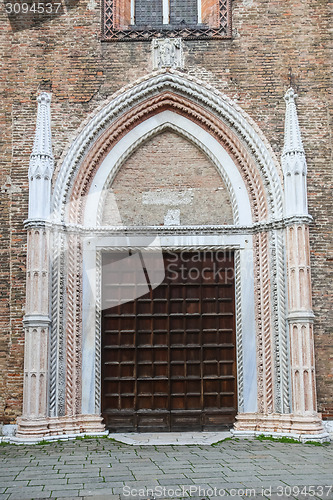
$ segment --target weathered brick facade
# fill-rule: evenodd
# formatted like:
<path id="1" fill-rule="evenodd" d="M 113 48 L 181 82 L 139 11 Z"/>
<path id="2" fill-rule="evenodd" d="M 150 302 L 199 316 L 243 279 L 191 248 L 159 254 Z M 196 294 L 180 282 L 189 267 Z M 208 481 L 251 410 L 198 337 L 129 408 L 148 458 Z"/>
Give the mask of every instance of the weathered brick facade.
<path id="1" fill-rule="evenodd" d="M 105 43 L 100 41 L 100 2 L 93 0 L 79 0 L 59 16 L 30 28 L 17 30 L 15 23 L 11 25 L 5 11 L 1 8 L 1 97 L 1 207 L 0 257 L 1 261 L 0 342 L 0 422 L 11 423 L 22 413 L 22 396 L 24 339 L 22 323 L 25 299 L 26 232 L 22 224 L 27 217 L 28 197 L 28 164 L 33 142 L 36 117 L 36 96 L 40 90 L 52 91 L 52 129 L 56 171 L 59 158 L 70 145 L 83 121 L 117 90 L 152 71 L 151 43 L 142 41 Z M 308 167 L 309 212 L 313 217 L 310 235 L 314 311 L 316 316 L 314 326 L 319 412 L 333 416 L 332 277 L 332 163 L 332 110 L 330 98 L 330 55 L 328 45 L 331 20 L 328 0 L 233 0 L 233 37 L 229 40 L 188 40 L 184 42 L 185 73 L 194 76 L 216 88 L 238 103 L 260 127 L 279 159 L 282 151 L 285 107 L 283 95 L 291 83 L 298 94 L 298 110 Z"/>
<path id="2" fill-rule="evenodd" d="M 231 205 L 227 191 L 216 169 L 203 154 L 193 145 L 173 132 L 165 132 L 152 139 L 133 154 L 121 168 L 113 183 L 112 188 L 109 192 L 113 194 L 118 208 L 122 224 L 127 225 L 154 225 L 158 226 L 164 224 L 164 218 L 167 213 L 169 199 L 171 209 L 177 207 L 181 224 L 185 225 L 204 224 L 233 224 L 233 218 Z M 114 205 L 107 200 L 104 207 L 103 225 L 116 225 Z M 137 180 L 133 187 L 133 176 Z"/>

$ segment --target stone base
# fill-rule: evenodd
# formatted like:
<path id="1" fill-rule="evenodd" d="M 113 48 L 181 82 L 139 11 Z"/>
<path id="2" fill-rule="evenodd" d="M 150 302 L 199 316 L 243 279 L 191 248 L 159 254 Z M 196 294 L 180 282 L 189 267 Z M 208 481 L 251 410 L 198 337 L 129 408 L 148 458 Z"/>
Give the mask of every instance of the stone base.
<path id="1" fill-rule="evenodd" d="M 149 446 L 170 445 L 174 446 L 195 445 L 211 445 L 229 438 L 233 436 L 230 431 L 201 431 L 193 432 L 189 431 L 181 432 L 172 432 L 140 432 L 118 433 L 109 433 L 108 437 L 116 441 L 131 445 L 142 446 Z"/>
<path id="2" fill-rule="evenodd" d="M 323 424 L 325 431 L 329 433 L 332 440 L 333 440 L 333 420 L 325 420 L 324 419 Z"/>
<path id="3" fill-rule="evenodd" d="M 18 427 L 17 432 L 15 437 L 15 441 L 31 441 L 35 442 L 43 439 L 47 440 L 55 436 L 58 438 L 65 437 L 74 437 L 77 435 L 96 435 L 105 434 L 105 427 L 102 422 L 102 418 L 98 415 L 77 415 L 73 416 L 38 418 L 28 418 L 22 417 L 17 419 Z"/>
<path id="4" fill-rule="evenodd" d="M 236 419 L 237 421 L 234 426 L 233 434 L 241 436 L 260 435 L 260 434 L 269 435 L 276 437 L 280 437 L 285 436 L 297 439 L 304 442 L 309 440 L 325 442 L 330 440 L 329 434 L 324 429 L 320 414 L 316 413 L 312 415 L 306 415 L 306 416 L 290 414 L 269 414 L 246 413 L 237 415 Z"/>

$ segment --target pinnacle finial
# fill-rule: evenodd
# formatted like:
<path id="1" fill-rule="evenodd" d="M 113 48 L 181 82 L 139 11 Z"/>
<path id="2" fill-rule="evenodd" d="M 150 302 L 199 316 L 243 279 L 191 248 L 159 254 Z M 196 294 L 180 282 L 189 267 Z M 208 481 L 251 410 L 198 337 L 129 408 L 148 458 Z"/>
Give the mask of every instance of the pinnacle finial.
<path id="1" fill-rule="evenodd" d="M 287 91 L 284 97 L 285 101 L 288 102 L 291 100 L 295 100 L 298 96 L 295 92 L 293 88 L 291 86 Z"/>
<path id="2" fill-rule="evenodd" d="M 285 129 L 284 144 L 281 160 L 284 176 L 285 198 L 285 215 L 292 216 L 308 215 L 307 200 L 307 190 L 306 183 L 307 167 L 305 154 L 302 142 L 295 101 L 296 95 L 293 88 L 290 86 L 284 97 L 286 104 Z"/>
<path id="3" fill-rule="evenodd" d="M 50 112 L 51 94 L 44 92 L 42 92 L 37 98 L 38 105 L 37 116 L 36 130 L 34 143 L 32 152 L 31 156 L 47 156 L 53 159 L 52 149 L 51 132 L 51 121 Z"/>
<path id="4" fill-rule="evenodd" d="M 51 94 L 44 92 L 37 97 L 38 107 L 35 137 L 32 152 L 30 156 L 29 171 L 28 170 L 29 180 L 29 219 L 40 219 L 45 220 L 49 216 L 50 210 L 51 179 L 53 173 L 54 161 L 52 152 L 51 129 L 51 117 L 50 112 Z"/>
<path id="5" fill-rule="evenodd" d="M 50 94 L 46 92 L 42 92 L 42 93 L 38 95 L 37 100 L 38 103 L 45 103 L 49 104 L 51 101 L 51 94 Z"/>
<path id="6" fill-rule="evenodd" d="M 285 131 L 284 142 L 283 155 L 290 153 L 300 153 L 304 154 L 304 150 L 302 142 L 295 100 L 297 97 L 297 95 L 291 86 L 286 93 L 284 97 L 286 104 Z"/>

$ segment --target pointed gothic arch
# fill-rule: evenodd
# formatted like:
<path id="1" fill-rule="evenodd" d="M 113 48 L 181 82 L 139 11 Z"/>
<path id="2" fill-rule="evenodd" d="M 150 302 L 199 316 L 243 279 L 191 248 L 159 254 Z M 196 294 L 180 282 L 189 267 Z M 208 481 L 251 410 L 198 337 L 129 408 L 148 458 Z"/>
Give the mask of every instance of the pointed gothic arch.
<path id="1" fill-rule="evenodd" d="M 53 249 L 49 275 L 50 307 L 38 318 L 36 313 L 27 315 L 25 322 L 27 331 L 42 336 L 50 365 L 39 370 L 47 396 L 38 415 L 27 412 L 20 421 L 19 436 L 54 435 L 64 432 L 103 432 L 100 414 L 100 253 L 102 249 L 123 247 L 128 234 L 139 235 L 145 228 L 121 228 L 122 236 L 118 228 L 101 226 L 99 214 L 104 190 L 127 157 L 148 138 L 168 127 L 194 143 L 210 158 L 225 182 L 233 204 L 234 224 L 230 226 L 182 226 L 175 228 L 150 228 L 151 232 L 171 242 L 171 248 L 234 248 L 236 257 L 236 300 L 238 391 L 238 422 L 235 427 L 239 432 L 258 431 L 302 432 L 319 434 L 323 431 L 315 409 L 315 398 L 304 407 L 296 408 L 300 397 L 294 381 L 292 392 L 290 381 L 290 341 L 294 338 L 287 329 L 288 301 L 287 293 L 288 279 L 285 248 L 289 233 L 286 227 L 296 222 L 285 217 L 283 172 L 278 161 L 263 134 L 250 117 L 232 100 L 210 87 L 175 70 L 163 70 L 122 89 L 87 120 L 62 158 L 54 175 L 54 186 L 50 205 L 51 219 L 37 222 L 35 215 L 28 223 L 29 231 L 34 234 L 38 225 L 47 226 Z M 28 380 L 34 371 L 27 362 L 25 399 L 33 397 Z M 311 312 L 303 312 L 296 320 L 307 324 L 311 321 Z M 313 361 L 310 355 L 310 366 L 304 370 L 307 381 L 311 372 L 314 385 Z M 303 225 L 307 214 L 302 214 L 297 224 Z M 50 344 L 43 337 L 49 328 Z M 302 230 L 303 239 L 306 244 L 306 231 Z M 312 335 L 311 327 L 306 326 L 308 334 Z M 299 381 L 299 368 L 294 373 Z M 252 270 L 251 277 L 247 276 L 248 269 Z M 35 331 L 37 325 L 43 330 Z"/>

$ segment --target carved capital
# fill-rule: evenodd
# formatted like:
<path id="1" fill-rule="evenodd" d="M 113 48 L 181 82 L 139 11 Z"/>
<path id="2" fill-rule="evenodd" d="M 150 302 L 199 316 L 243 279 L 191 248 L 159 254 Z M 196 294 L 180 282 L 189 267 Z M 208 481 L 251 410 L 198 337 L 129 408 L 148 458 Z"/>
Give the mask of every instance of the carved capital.
<path id="1" fill-rule="evenodd" d="M 25 328 L 34 327 L 40 327 L 44 328 L 49 326 L 51 322 L 50 316 L 34 314 L 28 314 L 30 315 L 25 315 L 23 319 L 23 324 Z"/>

